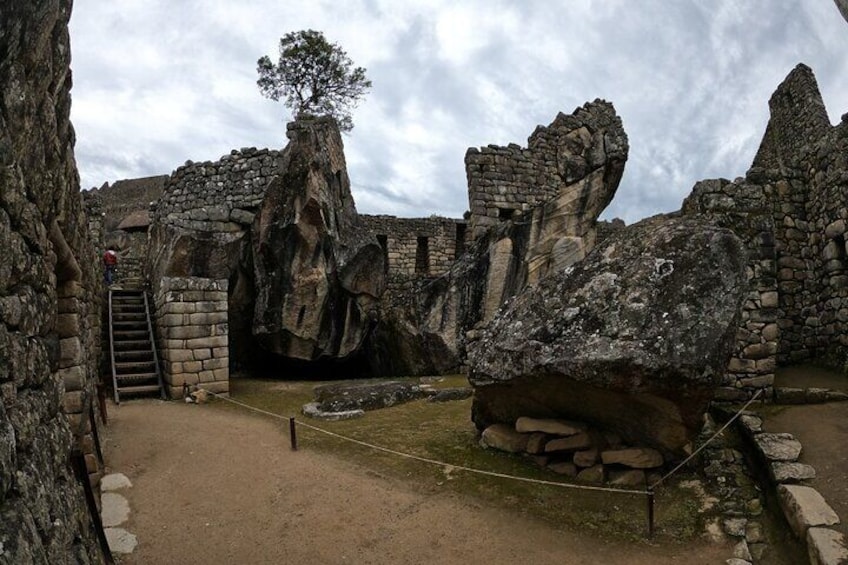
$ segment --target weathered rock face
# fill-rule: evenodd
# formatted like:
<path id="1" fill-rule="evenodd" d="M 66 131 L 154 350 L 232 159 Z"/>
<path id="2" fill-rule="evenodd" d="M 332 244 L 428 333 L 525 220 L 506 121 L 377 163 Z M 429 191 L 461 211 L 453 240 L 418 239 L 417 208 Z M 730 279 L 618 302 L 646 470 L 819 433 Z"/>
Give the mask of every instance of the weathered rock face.
<path id="1" fill-rule="evenodd" d="M 385 287 L 383 251 L 378 242 L 359 228 L 346 170 L 341 137 L 337 125 L 328 118 L 290 123 L 288 133 L 291 140 L 285 151 L 278 176 L 271 182 L 253 225 L 252 234 L 255 299 L 253 333 L 265 350 L 294 359 L 311 360 L 324 357 L 343 358 L 357 352 L 376 318 L 376 304 Z"/>
<path id="2" fill-rule="evenodd" d="M 99 351 L 98 263 L 88 238 L 73 153 L 74 135 L 69 119 L 70 103 L 69 40 L 67 26 L 71 8 L 70 0 L 21 0 L 0 3 L 0 232 L 0 394 L 0 563 L 102 563 L 80 487 L 69 465 L 69 451 L 84 440 Z M 97 461 L 91 457 L 89 472 L 96 473 Z"/>
<path id="3" fill-rule="evenodd" d="M 836 5 L 845 20 L 848 21 L 848 0 L 835 0 Z"/>
<path id="4" fill-rule="evenodd" d="M 537 128 L 528 140 L 528 148 L 491 146 L 470 150 L 465 157 L 472 214 L 468 227 L 474 242 L 469 252 L 458 260 L 448 273 L 435 280 L 421 281 L 401 289 L 391 288 L 382 312 L 380 329 L 373 346 L 377 351 L 403 352 L 401 367 L 408 374 L 421 374 L 421 370 L 441 371 L 458 366 L 464 357 L 464 342 L 466 332 L 491 320 L 504 301 L 545 276 L 583 259 L 595 244 L 597 218 L 612 199 L 622 176 L 628 152 L 628 140 L 611 103 L 595 100 L 567 115 L 560 113 L 549 126 Z M 371 357 L 378 373 L 387 374 L 380 363 Z"/>
<path id="5" fill-rule="evenodd" d="M 475 388 L 473 419 L 480 429 L 497 422 L 512 423 L 522 416 L 582 420 L 618 434 L 630 444 L 652 446 L 668 454 L 680 454 L 700 427 L 701 418 L 727 364 L 733 342 L 745 280 L 746 253 L 739 239 L 731 232 L 700 220 L 655 217 L 618 231 L 596 248 L 585 260 L 564 271 L 557 272 L 515 298 L 498 315 L 478 340 L 469 344 L 470 381 Z"/>

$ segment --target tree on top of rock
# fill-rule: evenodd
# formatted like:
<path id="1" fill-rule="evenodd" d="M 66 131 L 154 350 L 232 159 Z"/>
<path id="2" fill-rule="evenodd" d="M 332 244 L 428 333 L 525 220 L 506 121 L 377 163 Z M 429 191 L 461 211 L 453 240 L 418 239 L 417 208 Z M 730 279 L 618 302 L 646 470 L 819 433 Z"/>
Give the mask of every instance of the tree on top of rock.
<path id="1" fill-rule="evenodd" d="M 264 96 L 276 101 L 282 99 L 287 107 L 292 109 L 293 117 L 329 115 L 336 119 L 342 131 L 350 131 L 353 127 L 351 112 L 371 86 L 371 81 L 366 78 L 364 67 L 353 67 L 353 62 L 338 44 L 328 42 L 321 31 L 303 30 L 288 33 L 281 38 L 279 60 L 275 65 L 268 56 L 261 57 L 257 63 L 258 80 L 257 85 Z"/>

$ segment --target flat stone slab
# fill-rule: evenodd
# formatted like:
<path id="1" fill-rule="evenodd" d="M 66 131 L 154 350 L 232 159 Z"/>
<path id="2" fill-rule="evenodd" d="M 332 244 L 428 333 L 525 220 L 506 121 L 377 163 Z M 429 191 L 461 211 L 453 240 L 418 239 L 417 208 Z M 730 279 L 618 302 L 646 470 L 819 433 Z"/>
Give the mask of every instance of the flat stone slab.
<path id="1" fill-rule="evenodd" d="M 586 425 L 579 423 L 562 420 L 550 419 L 539 419 L 527 417 L 519 417 L 516 422 L 515 426 L 517 431 L 522 432 L 541 432 L 553 435 L 566 436 L 572 436 L 577 434 L 586 430 Z"/>
<path id="2" fill-rule="evenodd" d="M 481 437 L 481 442 L 484 447 L 491 447 L 503 451 L 513 453 L 517 453 L 525 451 L 528 441 L 529 435 L 517 432 L 513 427 L 505 424 L 493 424 L 484 430 Z"/>
<path id="3" fill-rule="evenodd" d="M 741 424 L 747 432 L 751 435 L 757 434 L 762 432 L 762 420 L 759 416 L 744 414 L 738 418 Z"/>
<path id="4" fill-rule="evenodd" d="M 816 476 L 816 472 L 813 466 L 796 462 L 772 462 L 769 467 L 770 473 L 774 481 L 778 483 L 795 483 L 806 480 L 814 479 Z"/>
<path id="5" fill-rule="evenodd" d="M 601 452 L 601 458 L 604 464 L 619 464 L 638 469 L 642 469 L 658 467 L 663 465 L 664 461 L 662 454 L 658 451 L 650 448 L 625 448 L 627 449 L 609 450 Z"/>
<path id="6" fill-rule="evenodd" d="M 785 433 L 762 433 L 754 436 L 753 440 L 758 449 L 768 461 L 780 461 L 793 462 L 797 460 L 801 453 L 802 447 L 801 443 L 791 434 Z"/>
<path id="7" fill-rule="evenodd" d="M 427 397 L 427 389 L 418 384 L 408 382 L 390 381 L 366 382 L 357 383 L 340 383 L 317 386 L 312 390 L 322 412 L 338 412 L 354 410 L 374 410 L 389 407 Z"/>
<path id="8" fill-rule="evenodd" d="M 799 538 L 804 539 L 808 529 L 812 527 L 836 525 L 840 523 L 838 516 L 818 491 L 809 486 L 780 484 L 777 488 L 778 495 L 781 507 L 788 522 L 793 531 Z"/>
<path id="9" fill-rule="evenodd" d="M 101 492 L 108 492 L 132 487 L 131 481 L 122 473 L 114 473 L 112 474 L 106 475 L 101 479 L 100 486 Z"/>
<path id="10" fill-rule="evenodd" d="M 826 528 L 814 527 L 808 529 L 807 534 L 807 545 L 810 565 L 845 565 L 848 561 L 848 548 L 846 548 L 844 536 L 837 531 Z"/>
<path id="11" fill-rule="evenodd" d="M 426 390 L 427 395 L 427 400 L 431 402 L 443 402 L 463 400 L 471 397 L 474 391 L 469 387 L 456 387 L 454 388 L 438 389 Z"/>
<path id="12" fill-rule="evenodd" d="M 575 435 L 564 437 L 560 437 L 547 442 L 545 445 L 545 453 L 582 450 L 592 447 L 592 441 L 590 436 L 586 433 L 581 432 Z"/>
<path id="13" fill-rule="evenodd" d="M 321 410 L 319 403 L 315 402 L 305 404 L 302 408 L 302 413 L 307 416 L 318 419 L 333 421 L 352 419 L 364 416 L 365 411 L 361 409 L 347 410 L 335 412 L 336 411 L 330 412 Z"/>
<path id="14" fill-rule="evenodd" d="M 101 519 L 104 527 L 111 527 L 120 525 L 128 520 L 130 512 L 130 508 L 127 499 L 123 496 L 119 494 L 111 492 L 102 493 L 101 500 Z"/>
<path id="15" fill-rule="evenodd" d="M 137 546 L 137 539 L 135 535 L 122 528 L 106 527 L 104 530 L 109 547 L 113 554 L 131 554 Z"/>

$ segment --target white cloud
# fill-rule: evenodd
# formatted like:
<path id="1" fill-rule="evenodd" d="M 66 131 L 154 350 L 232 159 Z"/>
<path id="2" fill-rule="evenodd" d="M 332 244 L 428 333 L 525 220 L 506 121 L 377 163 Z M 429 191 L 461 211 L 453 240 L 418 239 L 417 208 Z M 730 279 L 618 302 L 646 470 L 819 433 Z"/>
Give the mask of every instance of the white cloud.
<path id="1" fill-rule="evenodd" d="M 335 0 L 247 1 L 76 0 L 71 24 L 74 80 L 72 117 L 77 133 L 77 158 L 84 188 L 123 178 L 167 173 L 187 160 L 215 159 L 235 147 L 284 145 L 287 108 L 261 98 L 255 84 L 255 61 L 266 53 L 276 58 L 279 37 L 290 30 L 316 28 L 344 47 L 357 65 L 365 66 L 375 86 L 353 116 L 357 127 L 345 141 L 355 200 L 361 212 L 421 216 L 437 213 L 458 217 L 467 207 L 463 157 L 468 146 L 525 142 L 535 127 L 598 97 L 613 101 L 630 139 L 631 153 L 619 193 L 604 216 L 622 216 L 629 222 L 654 213 L 676 209 L 697 179 L 740 176 L 751 163 L 768 117 L 767 100 L 778 84 L 798 62 L 806 62 L 816 73 L 833 122 L 848 109 L 848 29 L 831 0 L 672 2 L 649 0 L 640 3 L 557 0 L 522 3 L 480 0 Z"/>

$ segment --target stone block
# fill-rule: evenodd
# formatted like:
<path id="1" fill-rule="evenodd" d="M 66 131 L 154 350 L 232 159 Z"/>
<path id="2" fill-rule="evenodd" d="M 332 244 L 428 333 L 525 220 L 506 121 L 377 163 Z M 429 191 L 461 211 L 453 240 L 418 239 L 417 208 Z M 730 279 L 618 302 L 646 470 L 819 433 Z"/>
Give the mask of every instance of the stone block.
<path id="1" fill-rule="evenodd" d="M 215 376 L 214 371 L 210 370 L 202 370 L 198 372 L 198 378 L 200 383 L 203 383 L 215 381 Z"/>
<path id="2" fill-rule="evenodd" d="M 774 390 L 775 394 L 774 401 L 777 404 L 806 404 L 806 394 L 805 389 L 788 387 L 776 387 Z"/>
<path id="3" fill-rule="evenodd" d="M 184 325 L 184 316 L 181 314 L 165 314 L 159 317 L 159 325 L 163 327 L 170 328 Z"/>
<path id="4" fill-rule="evenodd" d="M 543 454 L 545 445 L 548 440 L 548 436 L 544 433 L 538 432 L 534 432 L 529 435 L 525 451 L 531 454 Z"/>
<path id="5" fill-rule="evenodd" d="M 191 351 L 194 360 L 201 361 L 207 360 L 213 358 L 212 349 L 195 349 Z"/>
<path id="6" fill-rule="evenodd" d="M 83 411 L 84 399 L 84 391 L 74 391 L 72 392 L 66 392 L 62 399 L 63 409 L 66 414 L 78 414 Z"/>
<path id="7" fill-rule="evenodd" d="M 485 447 L 489 447 L 503 451 L 513 453 L 517 453 L 525 451 L 529 436 L 518 432 L 511 426 L 504 424 L 493 424 L 485 429 L 481 436 L 481 444 Z"/>
<path id="8" fill-rule="evenodd" d="M 795 483 L 806 480 L 814 479 L 816 475 L 815 469 L 809 465 L 796 462 L 772 462 L 769 466 L 769 472 L 772 479 L 777 483 Z"/>
<path id="9" fill-rule="evenodd" d="M 577 480 L 581 482 L 595 484 L 600 484 L 604 482 L 604 465 L 598 464 L 580 471 L 577 475 Z"/>
<path id="10" fill-rule="evenodd" d="M 780 484 L 777 488 L 780 505 L 793 532 L 801 539 L 805 539 L 808 528 L 814 527 L 835 525 L 840 523 L 837 515 L 818 491 L 810 487 L 798 485 L 790 485 Z"/>
<path id="11" fill-rule="evenodd" d="M 186 361 L 190 361 L 194 359 L 193 354 L 191 350 L 175 349 L 166 349 L 162 351 L 162 357 L 164 361 L 181 362 Z"/>
<path id="12" fill-rule="evenodd" d="M 158 307 L 159 311 L 166 315 L 173 314 L 191 314 L 197 312 L 197 307 L 195 303 L 177 302 L 171 302 Z"/>
<path id="13" fill-rule="evenodd" d="M 80 340 L 78 336 L 64 338 L 60 340 L 60 368 L 66 368 L 81 364 L 82 360 L 82 348 Z"/>
<path id="14" fill-rule="evenodd" d="M 203 384 L 203 388 L 208 391 L 213 393 L 220 394 L 228 395 L 229 391 L 229 380 L 218 380 L 220 381 L 209 382 Z"/>
<path id="15" fill-rule="evenodd" d="M 574 464 L 582 468 L 590 467 L 598 463 L 598 458 L 599 454 L 597 449 L 589 449 L 575 452 L 573 458 Z"/>
<path id="16" fill-rule="evenodd" d="M 191 373 L 197 373 L 204 369 L 201 361 L 188 361 L 181 364 L 183 368 L 182 372 Z"/>
<path id="17" fill-rule="evenodd" d="M 217 347 L 212 349 L 212 354 L 214 358 L 229 358 L 229 352 L 228 347 Z"/>
<path id="18" fill-rule="evenodd" d="M 761 454 L 769 461 L 795 462 L 801 454 L 802 448 L 801 443 L 790 434 L 786 433 L 762 433 L 754 436 L 754 441 L 755 445 Z"/>
<path id="19" fill-rule="evenodd" d="M 764 308 L 777 308 L 779 305 L 779 300 L 778 293 L 774 291 L 768 291 L 760 294 L 761 306 Z"/>
<path id="20" fill-rule="evenodd" d="M 226 347 L 228 344 L 227 336 L 214 336 L 212 337 L 208 337 L 189 339 L 185 341 L 185 347 L 192 349 L 206 349 L 218 347 Z"/>
<path id="21" fill-rule="evenodd" d="M 229 371 L 228 366 L 227 368 L 213 369 L 214 377 L 214 381 L 229 381 Z"/>
<path id="22" fill-rule="evenodd" d="M 187 326 L 175 327 L 169 328 L 168 335 L 169 339 L 183 339 L 187 340 L 192 339 L 209 337 L 212 333 L 210 326 L 185 325 Z"/>
<path id="23" fill-rule="evenodd" d="M 202 365 L 204 370 L 212 370 L 217 369 L 224 368 L 228 367 L 228 359 L 222 359 L 220 358 L 216 359 L 207 359 L 202 361 Z"/>
<path id="24" fill-rule="evenodd" d="M 585 450 L 592 447 L 592 441 L 590 436 L 586 432 L 582 432 L 575 435 L 560 438 L 549 441 L 545 446 L 545 453 Z"/>
<path id="25" fill-rule="evenodd" d="M 81 391 L 84 387 L 86 379 L 85 369 L 79 365 L 62 369 L 57 373 L 64 383 L 65 389 L 68 392 Z"/>
<path id="26" fill-rule="evenodd" d="M 228 316 L 226 312 L 202 312 L 189 315 L 189 323 L 193 325 L 206 326 L 223 323 L 226 323 Z"/>
<path id="27" fill-rule="evenodd" d="M 661 453 L 656 450 L 649 448 L 626 448 L 624 449 L 608 450 L 601 452 L 601 460 L 605 465 L 614 464 L 618 464 L 637 469 L 643 469 L 659 467 L 665 462 Z"/>
<path id="28" fill-rule="evenodd" d="M 546 419 L 538 419 L 526 417 L 519 417 L 515 423 L 516 431 L 523 433 L 538 432 L 561 436 L 570 436 L 586 431 L 586 425 L 584 424 L 562 420 Z"/>
<path id="29" fill-rule="evenodd" d="M 629 486 L 633 487 L 640 486 L 646 486 L 646 476 L 644 471 L 640 469 L 629 469 L 625 470 L 609 470 L 609 483 L 613 486 Z"/>
<path id="30" fill-rule="evenodd" d="M 79 336 L 81 332 L 80 317 L 77 313 L 68 313 L 66 314 L 59 314 L 57 317 L 56 328 L 58 335 L 62 338 L 75 336 Z"/>
<path id="31" fill-rule="evenodd" d="M 567 476 L 572 477 L 576 477 L 578 473 L 577 468 L 574 464 L 570 462 L 559 461 L 546 464 L 546 468 L 558 474 Z"/>
<path id="32" fill-rule="evenodd" d="M 848 551 L 843 534 L 829 528 L 811 527 L 807 531 L 806 540 L 810 565 L 845 565 L 848 561 Z"/>

